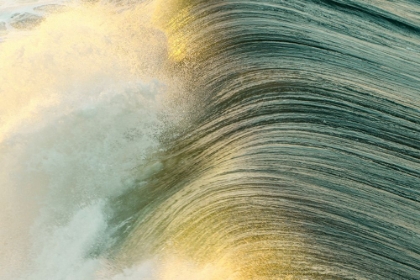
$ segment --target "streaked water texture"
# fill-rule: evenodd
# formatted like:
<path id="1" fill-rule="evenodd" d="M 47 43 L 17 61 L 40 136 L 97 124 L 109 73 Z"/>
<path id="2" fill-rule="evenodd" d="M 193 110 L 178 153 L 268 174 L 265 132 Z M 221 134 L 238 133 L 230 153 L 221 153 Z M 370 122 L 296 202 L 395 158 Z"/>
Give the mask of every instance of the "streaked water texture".
<path id="1" fill-rule="evenodd" d="M 56 81 L 46 94 L 44 84 L 28 87 L 19 83 L 18 70 L 9 76 L 0 72 L 9 89 L 0 93 L 14 102 L 14 107 L 0 105 L 3 115 L 1 146 L 3 174 L 2 191 L 22 193 L 13 197 L 18 205 L 31 200 L 34 192 L 42 203 L 26 210 L 41 209 L 41 213 L 19 221 L 11 232 L 21 234 L 24 241 L 27 229 L 31 225 L 35 245 L 26 245 L 18 238 L 8 248 L 29 246 L 29 252 L 41 252 L 21 261 L 30 265 L 22 279 L 209 279 L 420 279 L 420 4 L 413 0 L 384 1 L 376 0 L 211 0 L 156 1 L 103 1 L 81 4 L 83 16 L 78 22 L 90 24 L 58 47 L 64 48 L 91 27 L 91 22 L 98 22 L 95 29 L 94 57 L 86 47 L 78 50 L 45 72 Z M 14 36 L 3 44 L 12 51 L 4 56 L 9 70 L 33 60 L 33 56 L 20 56 L 17 50 L 30 44 L 17 45 Z M 29 41 L 54 20 L 60 21 L 74 9 L 42 22 L 25 36 Z M 57 76 L 56 72 L 76 57 L 82 65 Z M 22 110 L 21 89 L 35 100 Z M 45 66 L 51 62 L 49 55 L 35 56 Z M 35 191 L 26 189 L 34 179 L 37 184 Z M 45 44 L 54 39 L 44 32 Z M 63 255 L 68 256 L 67 262 L 56 258 Z M 73 78 L 71 85 L 66 84 L 68 75 Z M 12 213 L 16 206 L 11 205 L 6 213 Z M 80 74 L 87 67 L 89 76 Z M 87 19 L 94 14 L 98 21 Z M 44 241 L 47 235 L 55 242 Z"/>

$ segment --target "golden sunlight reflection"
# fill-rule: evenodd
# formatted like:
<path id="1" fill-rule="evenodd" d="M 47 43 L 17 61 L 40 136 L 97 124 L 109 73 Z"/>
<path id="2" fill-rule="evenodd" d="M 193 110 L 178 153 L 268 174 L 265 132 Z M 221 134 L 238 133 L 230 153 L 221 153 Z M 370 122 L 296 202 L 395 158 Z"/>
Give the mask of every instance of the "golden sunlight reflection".
<path id="1" fill-rule="evenodd" d="M 186 25 L 186 21 L 181 19 L 189 18 L 191 15 L 187 0 L 173 0 L 167 1 L 159 0 L 154 3 L 156 3 L 152 18 L 152 21 L 164 31 L 168 38 L 168 55 L 171 60 L 175 62 L 179 62 L 186 58 L 188 53 L 189 45 L 182 33 L 182 27 Z M 176 10 L 176 14 L 172 13 Z"/>
<path id="2" fill-rule="evenodd" d="M 185 259 L 178 258 L 174 257 L 169 258 L 165 259 L 160 271 L 158 279 L 161 280 L 183 280 L 187 279 L 198 280 L 233 280 L 238 279 L 232 271 L 231 264 L 226 262 L 210 263 L 202 265 L 198 265 Z"/>

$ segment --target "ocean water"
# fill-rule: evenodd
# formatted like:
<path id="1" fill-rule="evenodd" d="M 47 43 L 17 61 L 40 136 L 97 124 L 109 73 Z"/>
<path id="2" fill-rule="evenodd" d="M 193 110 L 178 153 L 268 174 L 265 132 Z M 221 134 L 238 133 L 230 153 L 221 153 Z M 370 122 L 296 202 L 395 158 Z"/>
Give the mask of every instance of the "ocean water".
<path id="1" fill-rule="evenodd" d="M 413 0 L 384 1 L 380 0 L 190 0 L 118 1 L 0 0 L 0 279 L 43 280 L 109 280 L 378 279 L 420 279 L 420 4 Z"/>

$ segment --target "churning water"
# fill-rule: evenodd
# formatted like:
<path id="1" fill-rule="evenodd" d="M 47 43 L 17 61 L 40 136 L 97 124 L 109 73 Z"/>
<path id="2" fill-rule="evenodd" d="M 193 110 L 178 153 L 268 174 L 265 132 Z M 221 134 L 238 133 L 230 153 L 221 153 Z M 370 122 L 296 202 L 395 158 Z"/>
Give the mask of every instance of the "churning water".
<path id="1" fill-rule="evenodd" d="M 413 0 L 242 0 L 94 1 L 2 0 L 0 8 L 0 279 L 43 280 L 133 280 L 352 279 L 420 279 L 420 4 Z"/>

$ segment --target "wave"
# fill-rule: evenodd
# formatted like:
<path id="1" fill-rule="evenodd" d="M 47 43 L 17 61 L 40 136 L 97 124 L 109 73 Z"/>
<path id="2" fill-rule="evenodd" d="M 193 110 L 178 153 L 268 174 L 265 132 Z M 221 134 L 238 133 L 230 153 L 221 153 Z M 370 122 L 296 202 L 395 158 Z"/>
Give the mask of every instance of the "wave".
<path id="1" fill-rule="evenodd" d="M 47 206 L 34 206 L 25 212 L 41 209 L 42 216 L 23 219 L 12 232 L 25 232 L 31 218 L 38 220 L 33 229 L 37 246 L 32 246 L 32 274 L 25 279 L 246 279 L 417 279 L 420 272 L 420 99 L 418 87 L 420 80 L 420 6 L 414 1 L 273 0 L 146 1 L 137 8 L 121 9 L 121 3 L 113 4 L 112 12 L 100 10 L 104 4 L 88 4 L 81 10 L 80 32 L 59 28 L 44 42 L 51 43 L 51 38 L 71 38 L 43 52 L 17 60 L 21 48 L 33 44 L 58 24 L 46 19 L 22 47 L 13 40 L 4 43 L 12 51 L 4 56 L 9 63 L 8 71 L 19 64 L 12 79 L 2 71 L 0 77 L 7 77 L 16 107 L 0 106 L 4 116 L 20 116 L 2 125 L 2 150 L 9 153 L 1 158 L 5 190 L 24 189 L 23 195 L 15 199 L 19 205 L 42 193 L 41 199 Z M 63 61 L 46 72 L 57 83 L 37 83 L 17 88 L 20 72 L 28 79 L 37 69 L 20 70 L 35 57 L 35 64 L 48 66 L 51 61 Z M 35 93 L 34 101 L 21 111 L 22 100 L 15 96 L 23 90 Z M 76 43 L 81 33 L 100 39 L 79 47 Z M 51 60 L 51 53 L 68 48 L 71 55 L 60 54 L 61 60 Z M 70 60 L 78 62 L 58 79 Z M 24 191 L 33 181 L 37 187 Z M 55 19 L 64 23 L 64 13 Z M 87 20 L 95 14 L 102 20 Z M 65 254 L 68 261 L 56 261 Z M 11 248 L 23 243 L 16 239 Z"/>
<path id="2" fill-rule="evenodd" d="M 152 185 L 152 201 L 137 209 L 138 216 L 124 248 L 129 260 L 136 257 L 136 252 L 143 251 L 179 253 L 201 264 L 214 263 L 239 279 L 416 279 L 419 274 L 419 218 L 420 155 L 419 66 L 420 58 L 418 5 L 411 1 L 399 1 L 385 4 L 378 1 L 286 1 L 177 1 L 177 12 L 163 15 L 172 19 L 166 27 L 170 32 L 169 40 L 172 57 L 180 68 L 187 69 L 190 91 L 196 96 L 193 127 L 178 138 L 168 155 L 168 163 Z"/>

